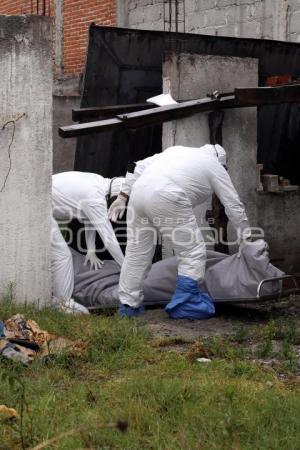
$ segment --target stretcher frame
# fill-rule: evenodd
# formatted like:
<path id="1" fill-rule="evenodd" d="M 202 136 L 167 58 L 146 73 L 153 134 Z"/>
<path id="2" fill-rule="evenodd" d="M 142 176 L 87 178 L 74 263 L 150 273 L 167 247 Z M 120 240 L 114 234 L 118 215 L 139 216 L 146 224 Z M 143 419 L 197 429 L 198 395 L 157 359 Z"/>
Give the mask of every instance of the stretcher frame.
<path id="1" fill-rule="evenodd" d="M 284 276 L 268 278 L 261 280 L 257 287 L 256 297 L 244 298 L 236 298 L 214 299 L 214 303 L 226 303 L 235 304 L 256 303 L 268 301 L 278 301 L 291 295 L 295 295 L 300 294 L 300 288 L 297 277 L 296 275 L 284 275 Z M 291 280 L 294 284 L 294 288 L 283 288 L 283 283 L 280 283 L 280 290 L 271 294 L 262 295 L 262 286 L 268 283 L 282 281 L 286 280 Z"/>

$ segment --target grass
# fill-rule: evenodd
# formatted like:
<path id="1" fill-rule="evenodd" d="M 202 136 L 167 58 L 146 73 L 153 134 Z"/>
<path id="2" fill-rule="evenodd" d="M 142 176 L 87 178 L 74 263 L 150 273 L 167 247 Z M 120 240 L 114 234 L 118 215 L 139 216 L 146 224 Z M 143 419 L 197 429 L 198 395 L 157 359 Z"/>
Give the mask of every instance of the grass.
<path id="1" fill-rule="evenodd" d="M 75 340 L 79 339 L 87 344 L 86 352 L 78 357 L 62 356 L 54 358 L 46 364 L 38 360 L 28 369 L 4 360 L 0 361 L 0 403 L 16 409 L 23 419 L 14 423 L 0 422 L 0 450 L 31 448 L 43 441 L 67 431 L 80 428 L 85 430 L 77 435 L 61 438 L 55 445 L 47 447 L 65 450 L 90 449 L 164 449 L 168 450 L 177 449 L 298 449 L 300 440 L 300 391 L 298 383 L 288 384 L 279 380 L 275 370 L 262 367 L 254 360 L 246 344 L 254 336 L 239 329 L 231 339 L 213 338 L 191 344 L 186 354 L 173 351 L 160 351 L 160 347 L 185 343 L 178 338 L 160 342 L 153 338 L 138 321 L 115 317 L 70 316 L 48 310 L 40 311 L 28 306 L 21 308 L 16 306 L 9 295 L 0 306 L 0 318 L 5 319 L 18 311 L 37 321 L 42 328 Z M 265 329 L 253 330 L 261 342 L 268 342 L 279 337 L 282 341 L 282 361 L 292 357 L 292 346 L 298 339 L 297 330 L 271 321 Z M 97 425 L 115 422 L 119 420 L 128 421 L 128 429 L 126 434 L 114 429 L 97 430 Z M 213 359 L 209 364 L 197 363 L 196 357 L 208 355 Z"/>

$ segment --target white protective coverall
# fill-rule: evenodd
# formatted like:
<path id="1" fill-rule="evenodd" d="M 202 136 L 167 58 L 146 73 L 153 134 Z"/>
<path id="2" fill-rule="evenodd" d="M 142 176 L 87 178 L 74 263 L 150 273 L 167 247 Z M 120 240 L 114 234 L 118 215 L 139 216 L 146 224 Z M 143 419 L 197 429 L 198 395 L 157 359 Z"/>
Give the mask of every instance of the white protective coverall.
<path id="1" fill-rule="evenodd" d="M 87 261 L 95 261 L 95 245 L 96 231 L 98 232 L 106 248 L 117 263 L 121 266 L 124 260 L 124 256 L 117 240 L 111 224 L 108 218 L 106 196 L 111 190 L 111 196 L 117 195 L 119 191 L 124 178 L 117 178 L 112 181 L 97 174 L 71 171 L 53 175 L 52 196 L 53 208 L 52 231 L 52 255 L 51 264 L 53 288 L 53 296 L 58 299 L 68 301 L 72 296 L 74 285 L 74 275 L 72 257 L 70 250 L 59 228 L 57 221 L 62 221 L 67 222 L 74 218 L 83 222 L 84 226 L 87 248 Z"/>
<path id="2" fill-rule="evenodd" d="M 206 249 L 204 241 L 193 211 L 194 207 L 203 203 L 215 192 L 224 206 L 227 215 L 240 237 L 249 226 L 248 220 L 243 206 L 227 172 L 222 165 L 226 157 L 225 150 L 220 146 L 206 145 L 199 148 L 194 148 L 179 146 L 171 147 L 162 152 L 137 163 L 134 173 L 128 173 L 122 186 L 121 191 L 130 196 L 127 214 L 127 244 L 125 260 L 122 267 L 119 286 L 119 296 L 121 303 L 136 307 L 140 306 L 143 300 L 142 283 L 151 265 L 157 241 L 157 231 L 167 240 L 171 239 L 174 252 L 178 259 L 178 275 L 186 276 L 200 282 L 204 279 L 206 256 Z"/>

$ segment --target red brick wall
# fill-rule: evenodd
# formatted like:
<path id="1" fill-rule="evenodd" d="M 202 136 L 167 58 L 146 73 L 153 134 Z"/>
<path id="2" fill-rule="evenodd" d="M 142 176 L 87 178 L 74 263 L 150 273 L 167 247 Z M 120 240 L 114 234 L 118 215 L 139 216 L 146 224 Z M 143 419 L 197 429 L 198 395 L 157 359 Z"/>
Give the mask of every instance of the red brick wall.
<path id="1" fill-rule="evenodd" d="M 0 14 L 10 15 L 33 14 L 37 14 L 37 0 L 0 0 Z M 46 15 L 49 15 L 49 4 L 54 0 L 46 0 Z M 44 2 L 41 0 L 39 2 L 39 14 L 43 13 L 42 3 Z M 52 9 L 52 5 L 50 5 L 50 11 Z M 52 15 L 52 10 L 50 14 Z"/>
<path id="2" fill-rule="evenodd" d="M 98 25 L 103 25 L 116 26 L 116 0 L 64 0 L 64 31 L 63 60 L 63 72 L 69 75 L 77 75 L 82 71 L 84 64 L 87 44 L 88 28 L 91 22 L 94 22 Z"/>
<path id="3" fill-rule="evenodd" d="M 62 46 L 63 50 L 62 73 L 68 76 L 77 76 L 83 71 L 85 59 L 88 33 L 88 29 L 91 22 L 95 22 L 98 25 L 116 26 L 116 0 L 63 0 L 63 39 Z M 0 0 L 0 14 L 12 15 L 23 14 L 37 14 L 36 6 L 37 0 Z M 50 15 L 54 17 L 55 11 L 55 2 L 58 0 L 47 0 L 46 7 L 46 15 L 49 15 L 49 2 L 50 4 Z M 39 0 L 39 14 L 42 14 L 42 0 Z M 54 24 L 53 34 L 55 39 L 55 22 Z"/>

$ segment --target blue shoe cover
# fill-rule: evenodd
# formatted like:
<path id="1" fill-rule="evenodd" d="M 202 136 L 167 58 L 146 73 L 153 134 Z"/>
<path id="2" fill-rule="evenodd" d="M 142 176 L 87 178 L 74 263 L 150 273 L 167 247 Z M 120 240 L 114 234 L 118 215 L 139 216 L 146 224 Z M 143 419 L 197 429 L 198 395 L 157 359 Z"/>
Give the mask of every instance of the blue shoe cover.
<path id="1" fill-rule="evenodd" d="M 143 314 L 145 310 L 144 306 L 142 305 L 136 308 L 130 306 L 125 304 L 121 304 L 123 305 L 119 306 L 118 313 L 119 315 L 129 317 L 137 317 Z"/>
<path id="2" fill-rule="evenodd" d="M 179 275 L 177 279 L 176 288 L 171 300 L 164 309 L 172 319 L 191 319 L 195 320 L 200 319 L 206 319 L 212 317 L 215 313 L 215 308 L 212 299 L 209 294 L 200 289 L 197 282 L 189 277 Z"/>

